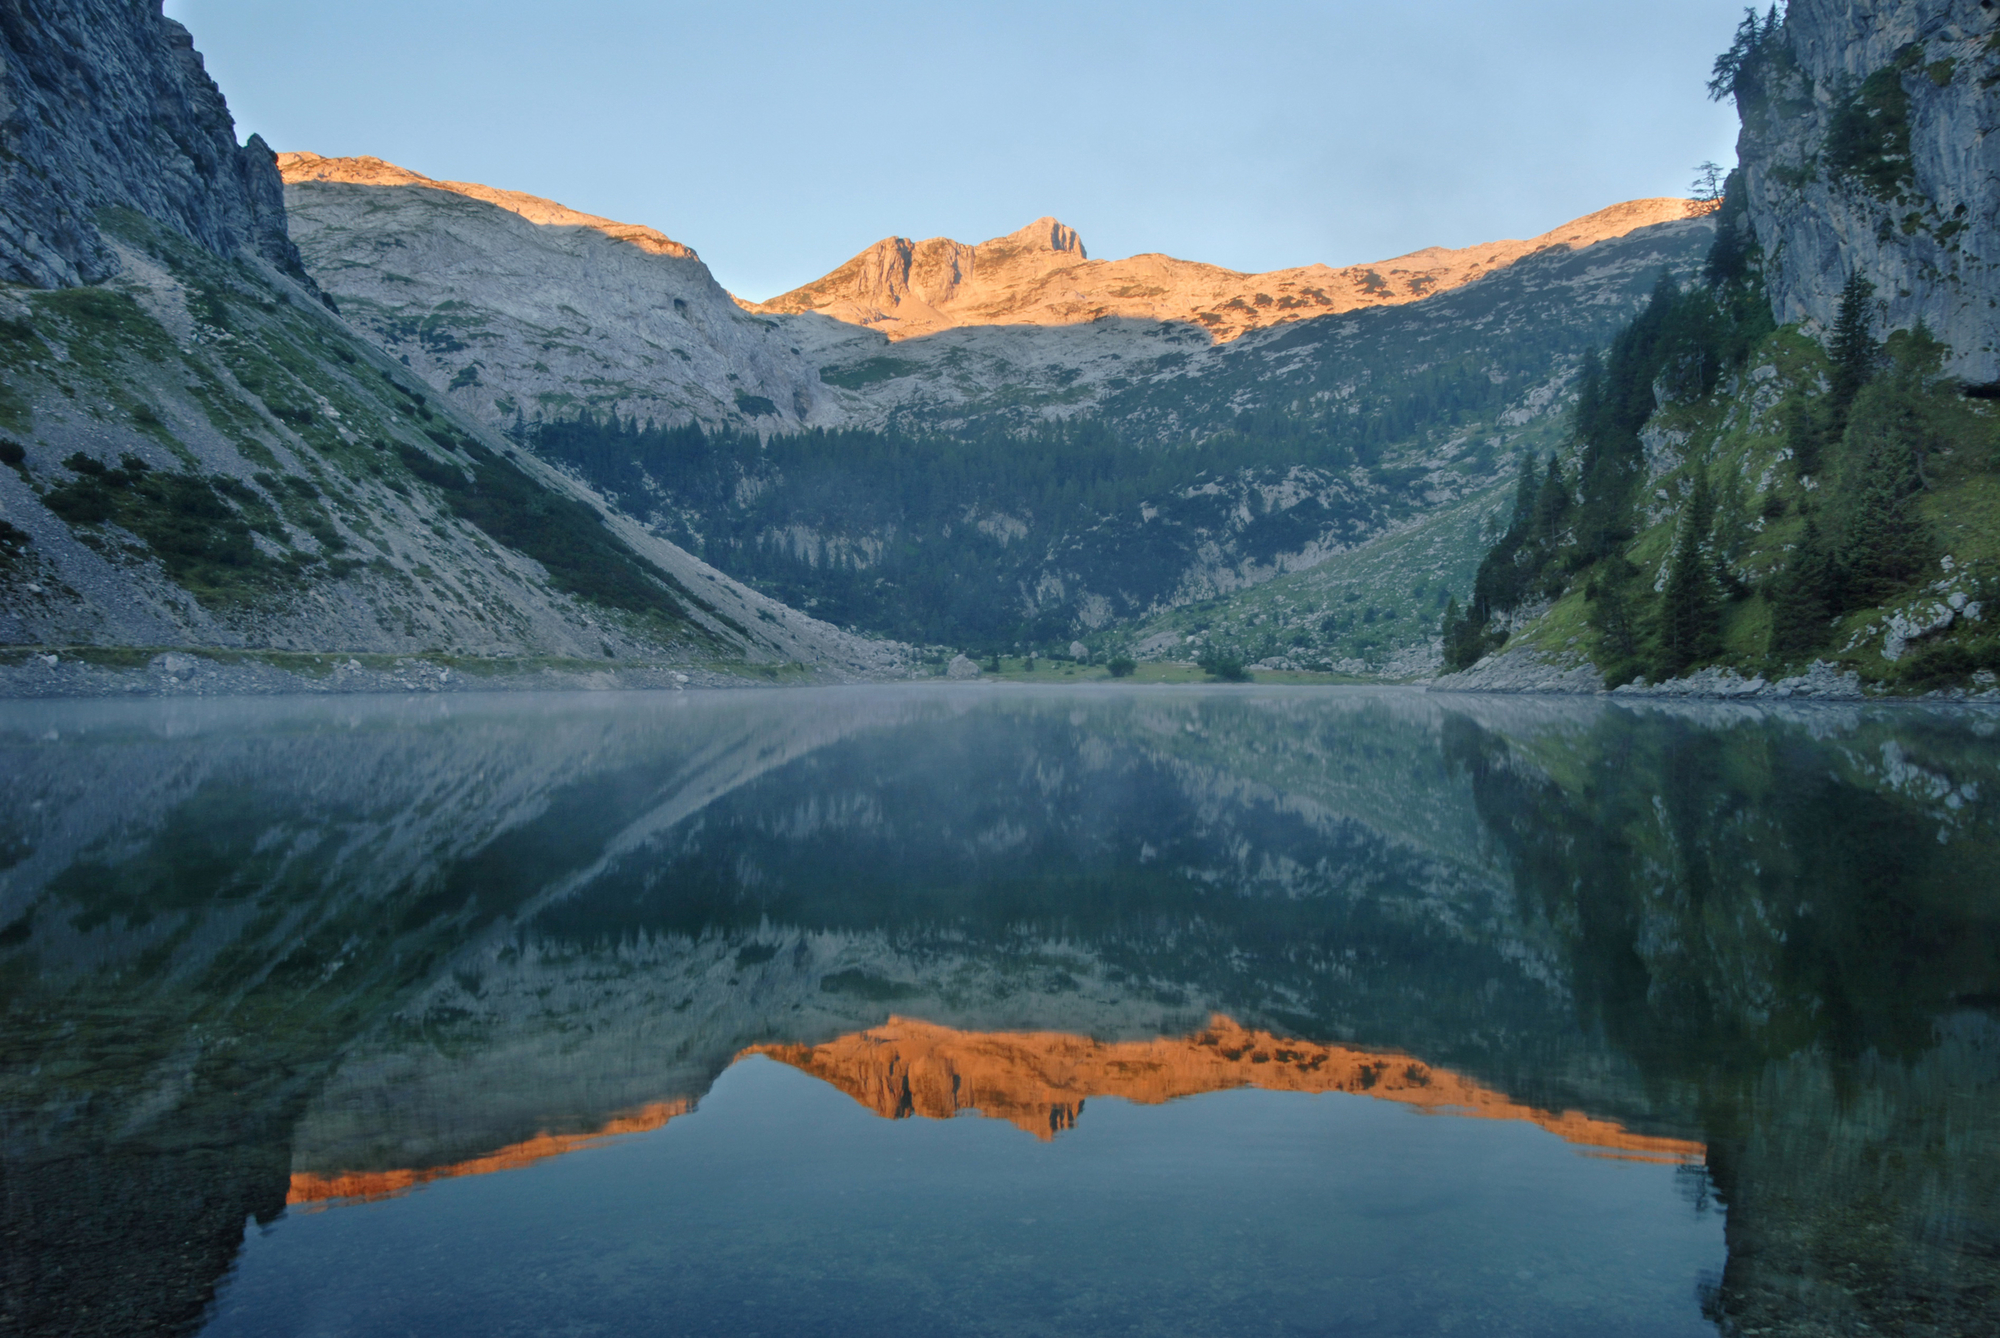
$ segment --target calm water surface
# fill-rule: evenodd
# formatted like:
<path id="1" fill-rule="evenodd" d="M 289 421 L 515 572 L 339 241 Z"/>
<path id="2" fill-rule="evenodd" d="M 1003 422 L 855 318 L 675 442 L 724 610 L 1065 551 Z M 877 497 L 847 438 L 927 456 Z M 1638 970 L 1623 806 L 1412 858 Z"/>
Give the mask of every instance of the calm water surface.
<path id="1" fill-rule="evenodd" d="M 2000 717 L 1914 708 L 1641 706 L 1346 691 L 978 688 L 478 699 L 1 705 L 0 735 L 0 1333 L 417 1334 L 1983 1334 L 2000 1324 Z"/>

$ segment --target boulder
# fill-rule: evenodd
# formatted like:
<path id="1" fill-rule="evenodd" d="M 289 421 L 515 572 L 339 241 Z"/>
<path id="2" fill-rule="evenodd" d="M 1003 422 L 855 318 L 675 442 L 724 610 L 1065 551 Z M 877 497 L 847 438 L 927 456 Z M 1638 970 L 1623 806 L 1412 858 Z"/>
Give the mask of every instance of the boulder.
<path id="1" fill-rule="evenodd" d="M 969 680 L 978 678 L 982 671 L 977 663 L 963 654 L 957 654 L 948 664 L 945 675 L 948 680 Z"/>

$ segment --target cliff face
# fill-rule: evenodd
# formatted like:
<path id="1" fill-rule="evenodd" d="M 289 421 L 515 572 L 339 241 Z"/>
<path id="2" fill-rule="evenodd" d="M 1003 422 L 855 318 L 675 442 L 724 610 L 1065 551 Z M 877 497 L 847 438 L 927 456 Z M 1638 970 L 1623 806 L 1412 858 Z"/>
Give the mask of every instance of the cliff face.
<path id="1" fill-rule="evenodd" d="M 469 183 L 438 181 L 372 157 L 334 158 L 289 152 L 279 158 L 292 229 L 315 275 L 340 302 L 343 315 L 439 388 L 454 404 L 499 427 L 517 418 L 568 418 L 585 409 L 637 418 L 788 430 L 842 423 L 833 392 L 817 376 L 817 362 L 799 352 L 807 334 L 745 312 L 727 295 L 692 249 L 647 226 L 620 223 L 526 194 Z M 860 332 L 837 326 L 834 339 L 875 341 Z"/>
<path id="2" fill-rule="evenodd" d="M 1107 319 L 1190 323 L 1221 344 L 1258 329 L 1369 307 L 1405 304 L 1464 285 L 1545 249 L 1571 250 L 1690 216 L 1687 201 L 1651 199 L 1618 204 L 1524 241 L 1498 241 L 1455 250 L 1432 246 L 1394 259 L 1336 269 L 1323 263 L 1253 275 L 1154 253 L 1113 261 L 1091 260 L 1076 231 L 1046 216 L 1013 233 L 972 246 L 948 239 L 885 238 L 820 280 L 747 309 L 768 314 L 814 313 L 880 331 L 896 341 L 963 326 L 1057 326 L 1086 324 Z"/>
<path id="3" fill-rule="evenodd" d="M 1751 46 L 1735 91 L 1744 126 L 1738 143 L 1753 224 L 1766 256 L 1766 276 L 1777 321 L 1832 323 L 1848 273 L 1858 272 L 1873 283 L 1889 328 L 1910 328 L 1920 319 L 1953 348 L 1950 371 L 1972 384 L 2000 382 L 2000 305 L 2000 95 L 2000 9 L 1979 0 L 1794 0 L 1782 28 Z"/>
<path id="4" fill-rule="evenodd" d="M 161 0 L 0 0 L 0 242 L 0 280 L 46 288 L 100 283 L 121 270 L 116 251 L 100 233 L 96 212 L 113 206 L 134 209 L 226 258 L 246 249 L 311 286 L 287 235 L 282 188 L 271 152 L 258 136 L 238 147 L 232 117 L 184 27 L 162 15 Z"/>

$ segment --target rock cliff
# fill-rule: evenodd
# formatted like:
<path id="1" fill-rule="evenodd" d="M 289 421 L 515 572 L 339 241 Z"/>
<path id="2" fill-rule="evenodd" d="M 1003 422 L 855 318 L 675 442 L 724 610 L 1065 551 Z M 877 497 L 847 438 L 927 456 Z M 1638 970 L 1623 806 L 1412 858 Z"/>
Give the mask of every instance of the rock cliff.
<path id="1" fill-rule="evenodd" d="M 1016 232 L 972 246 L 948 239 L 885 238 L 823 278 L 765 302 L 744 304 L 751 311 L 776 314 L 814 313 L 877 330 L 898 341 L 961 326 L 1086 324 L 1108 318 L 1193 324 L 1221 343 L 1266 327 L 1363 308 L 1410 303 L 1463 285 L 1551 247 L 1571 250 L 1690 216 L 1688 201 L 1649 199 L 1617 204 L 1527 240 L 1498 241 L 1460 249 L 1429 247 L 1397 258 L 1335 269 L 1322 263 L 1252 275 L 1154 253 L 1114 261 L 1091 260 L 1078 233 L 1050 217 L 1039 218 Z"/>
<path id="2" fill-rule="evenodd" d="M 282 191 L 271 151 L 258 136 L 239 147 L 224 97 L 209 76 L 186 28 L 162 15 L 161 0 L 0 0 L 0 205 L 0 280 L 45 288 L 99 283 L 120 271 L 118 254 L 99 231 L 98 211 L 116 206 L 135 210 L 226 258 L 246 249 L 310 286 L 287 232 Z"/>
<path id="3" fill-rule="evenodd" d="M 1971 384 L 2000 382 L 2000 126 L 2000 8 L 1982 0 L 1794 0 L 1781 27 L 1739 37 L 1733 86 L 1743 125 L 1738 148 L 1753 226 L 1765 254 L 1767 281 L 1777 321 L 1832 323 L 1845 279 L 1854 271 L 1871 281 L 1887 328 L 1910 328 L 1920 319 L 1953 348 L 1950 370 Z"/>
<path id="4" fill-rule="evenodd" d="M 808 334 L 741 310 L 690 248 L 649 227 L 588 215 L 538 197 L 469 183 L 438 181 L 372 157 L 332 158 L 289 152 L 279 158 L 293 231 L 312 271 L 341 302 L 344 314 L 463 408 L 495 426 L 593 411 L 640 419 L 787 430 L 838 424 L 844 417 L 800 346 Z M 841 327 L 834 339 L 860 335 Z"/>

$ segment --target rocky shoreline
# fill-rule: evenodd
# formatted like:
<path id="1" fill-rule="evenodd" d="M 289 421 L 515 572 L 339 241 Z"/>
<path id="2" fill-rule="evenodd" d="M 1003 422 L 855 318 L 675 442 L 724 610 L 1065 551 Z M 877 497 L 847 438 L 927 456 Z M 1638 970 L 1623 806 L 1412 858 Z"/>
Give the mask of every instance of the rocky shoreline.
<path id="1" fill-rule="evenodd" d="M 1429 691 L 1445 692 L 1586 695 L 1602 694 L 1624 698 L 1692 698 L 1712 700 L 1802 700 L 1844 702 L 1898 700 L 2000 702 L 2000 684 L 1987 683 L 1970 690 L 1952 689 L 1910 697 L 1869 689 L 1854 670 L 1843 672 L 1827 661 L 1815 661 L 1804 673 L 1776 680 L 1744 676 L 1731 668 L 1709 667 L 1684 677 L 1653 684 L 1640 681 L 1607 690 L 1597 668 L 1585 660 L 1563 660 L 1523 648 L 1486 657 L 1467 670 L 1438 677 L 1428 683 Z"/>
<path id="2" fill-rule="evenodd" d="M 196 652 L 164 651 L 136 664 L 109 664 L 56 649 L 31 653 L 18 662 L 0 664 L 0 699 L 143 697 L 195 697 L 555 691 L 675 690 L 818 684 L 841 680 L 795 665 L 734 673 L 708 667 L 555 660 L 490 661 L 470 665 L 420 657 L 299 656 L 293 666 L 252 658 L 216 659 Z"/>

